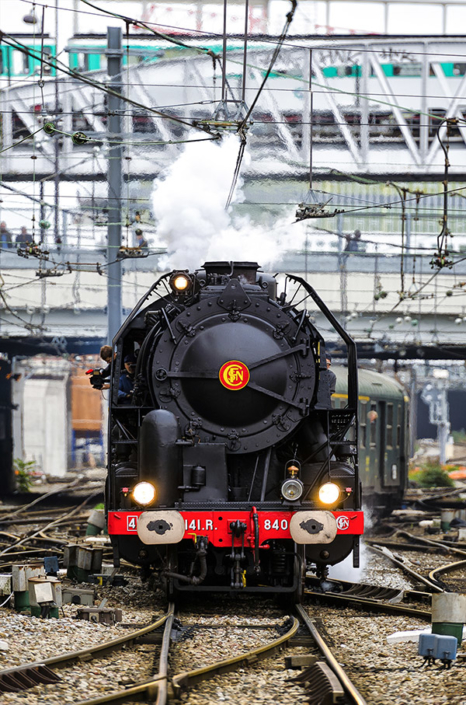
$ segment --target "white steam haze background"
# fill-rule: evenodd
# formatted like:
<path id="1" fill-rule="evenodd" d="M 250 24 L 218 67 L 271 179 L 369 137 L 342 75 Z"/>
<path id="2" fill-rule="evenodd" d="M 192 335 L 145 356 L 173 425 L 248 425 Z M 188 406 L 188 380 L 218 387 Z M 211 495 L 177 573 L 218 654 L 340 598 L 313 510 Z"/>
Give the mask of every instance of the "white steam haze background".
<path id="1" fill-rule="evenodd" d="M 231 134 L 219 141 L 207 141 L 188 144 L 183 152 L 167 171 L 165 177 L 155 182 L 153 197 L 154 214 L 157 221 L 157 234 L 167 244 L 168 256 L 163 263 L 163 268 L 195 269 L 208 260 L 243 260 L 256 261 L 263 266 L 269 266 L 278 261 L 283 251 L 302 247 L 306 227 L 301 224 L 293 224 L 295 205 L 290 205 L 289 214 L 271 227 L 253 225 L 247 217 L 237 218 L 233 224 L 230 212 L 224 209 L 231 186 L 239 149 L 239 139 Z M 242 202 L 243 196 L 239 179 L 234 199 L 235 203 Z M 246 168 L 248 157 L 246 152 L 242 167 Z"/>
<path id="2" fill-rule="evenodd" d="M 360 568 L 353 568 L 353 557 L 352 553 L 340 563 L 330 567 L 329 574 L 330 578 L 336 580 L 343 580 L 356 582 L 360 582 L 365 578 L 365 574 L 369 559 L 368 550 L 361 536 L 360 551 Z M 363 504 L 364 522 L 364 532 L 370 530 L 373 526 L 377 517 L 373 514 L 373 510 Z M 373 575 L 371 579 L 373 583 Z"/>

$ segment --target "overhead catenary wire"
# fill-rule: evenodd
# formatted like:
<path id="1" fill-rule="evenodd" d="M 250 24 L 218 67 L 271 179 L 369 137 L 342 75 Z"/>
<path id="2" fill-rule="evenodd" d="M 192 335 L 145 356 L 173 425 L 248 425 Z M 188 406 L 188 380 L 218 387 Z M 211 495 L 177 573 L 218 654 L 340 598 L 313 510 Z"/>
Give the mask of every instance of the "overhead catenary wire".
<path id="1" fill-rule="evenodd" d="M 238 127 L 238 133 L 241 140 L 234 172 L 232 181 L 225 208 L 228 209 L 231 203 L 239 176 L 247 141 L 246 136 L 246 130 L 248 125 L 248 121 L 267 81 L 271 73 L 280 52 L 281 47 L 293 19 L 295 10 L 297 5 L 297 0 L 291 0 L 292 7 L 286 16 L 286 21 L 283 29 L 275 48 L 270 62 L 261 84 L 250 106 Z M 246 58 L 246 29 L 245 31 L 245 51 L 243 59 L 243 79 L 242 94 L 244 99 L 246 88 L 246 77 L 245 75 L 248 64 Z M 224 25 L 224 60 L 226 60 L 226 25 Z M 226 19 L 226 0 L 224 0 L 225 14 Z M 225 65 L 223 68 L 223 74 L 225 77 Z"/>
<path id="2" fill-rule="evenodd" d="M 120 15 L 121 18 L 129 19 L 135 25 L 145 25 L 148 27 L 163 27 L 170 30 L 174 30 L 178 33 L 185 32 L 186 36 L 192 39 L 194 35 L 198 35 L 203 39 L 211 37 L 218 39 L 222 37 L 222 34 L 210 31 L 200 30 L 194 27 L 185 27 L 178 25 L 172 25 L 165 23 L 148 21 L 144 21 Z M 356 36 L 353 38 L 343 41 L 341 36 L 335 37 L 335 35 L 321 35 L 328 36 L 329 40 L 321 39 L 321 44 L 313 45 L 312 49 L 328 49 L 327 43 L 336 39 L 340 42 L 339 48 L 353 49 L 356 42 L 378 41 L 382 46 L 386 39 L 384 35 L 380 35 L 364 34 L 363 37 Z M 435 53 L 423 51 L 409 51 L 410 54 L 416 56 L 433 55 L 457 58 L 466 58 L 466 54 L 462 53 L 449 53 L 441 52 Z M 97 12 L 91 12 L 74 7 L 60 7 L 59 11 L 96 16 L 101 16 L 105 10 L 99 8 Z M 261 41 L 269 43 L 276 43 L 276 38 L 258 33 L 253 36 Z M 378 52 L 381 48 L 375 49 L 369 49 L 358 46 L 358 51 L 368 53 Z M 302 48 L 302 46 L 289 40 L 283 44 L 294 48 Z M 294 35 L 295 40 L 300 38 L 307 39 L 316 35 L 304 34 L 306 35 Z M 41 3 L 34 0 L 34 5 L 38 7 L 47 7 L 46 3 Z M 32 0 L 18 0 L 29 5 L 30 5 Z M 232 35 L 236 38 L 240 39 L 243 35 Z M 459 38 L 454 37 L 453 41 L 461 42 Z M 442 39 L 442 35 L 438 35 L 439 40 Z M 108 13 L 116 16 L 116 13 Z"/>
<path id="3" fill-rule="evenodd" d="M 70 70 L 64 65 L 57 61 L 53 63 L 36 55 L 28 47 L 16 40 L 14 36 L 8 34 L 0 31 L 0 39 L 6 44 L 14 48 L 20 48 L 25 53 L 39 61 L 43 61 L 46 64 L 52 66 L 70 76 L 74 77 L 79 81 L 98 89 L 108 95 L 112 95 L 119 98 L 136 107 L 141 108 L 169 120 L 204 132 L 208 131 L 207 127 L 197 125 L 183 120 L 172 115 L 166 114 L 150 106 L 145 105 L 133 100 L 127 96 L 121 96 L 110 88 L 79 73 L 76 73 Z"/>
<path id="4" fill-rule="evenodd" d="M 434 115 L 432 117 L 436 119 L 439 119 L 439 117 Z M 388 104 L 386 100 L 385 103 L 387 103 Z"/>

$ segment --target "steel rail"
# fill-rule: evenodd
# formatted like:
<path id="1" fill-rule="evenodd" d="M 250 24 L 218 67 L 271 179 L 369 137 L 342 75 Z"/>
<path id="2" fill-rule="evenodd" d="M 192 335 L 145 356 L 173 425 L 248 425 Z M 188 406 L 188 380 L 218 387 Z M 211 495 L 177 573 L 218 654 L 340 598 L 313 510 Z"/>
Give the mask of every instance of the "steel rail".
<path id="1" fill-rule="evenodd" d="M 301 618 L 311 634 L 317 646 L 327 661 L 330 667 L 340 681 L 344 689 L 348 695 L 356 705 L 368 705 L 366 701 L 353 684 L 333 654 L 316 627 L 313 621 L 301 605 L 297 605 L 296 610 L 300 618 Z"/>
<path id="2" fill-rule="evenodd" d="M 10 519 L 18 515 L 27 511 L 32 507 L 53 495 L 63 493 L 68 490 L 76 488 L 81 482 L 84 476 L 80 476 L 73 481 L 73 482 L 41 495 L 28 504 L 19 506 L 13 511 L 6 510 L 6 514 L 1 513 L 1 519 L 3 520 Z"/>
<path id="3" fill-rule="evenodd" d="M 162 680 L 159 682 L 157 692 L 157 698 L 154 705 L 165 705 L 168 698 L 168 685 L 167 681 L 168 675 L 168 662 L 169 650 L 174 619 L 174 609 L 167 620 L 163 636 L 159 659 L 159 671 L 158 675 L 162 676 Z"/>
<path id="4" fill-rule="evenodd" d="M 168 691 L 168 686 L 167 682 L 168 674 L 168 655 L 173 624 L 175 607 L 174 603 L 170 603 L 165 618 L 165 626 L 159 660 L 159 672 L 146 681 L 138 683 L 126 689 L 82 701 L 77 702 L 76 705 L 103 705 L 107 703 L 118 704 L 136 700 L 137 701 L 146 700 L 151 702 L 155 701 L 156 705 L 165 705 L 167 701 Z"/>
<path id="5" fill-rule="evenodd" d="M 10 552 L 10 549 L 16 548 L 32 540 L 38 535 L 45 533 L 49 529 L 58 524 L 63 520 L 70 518 L 79 513 L 88 502 L 98 493 L 96 492 L 87 497 L 84 501 L 70 512 L 59 517 L 41 529 L 38 530 L 17 541 L 10 546 L 0 551 L 0 557 Z"/>
<path id="6" fill-rule="evenodd" d="M 174 616 L 173 611 L 167 618 L 161 649 L 159 670 L 158 674 L 149 680 L 135 685 L 122 691 L 118 691 L 84 701 L 80 701 L 75 705 L 104 705 L 110 703 L 115 705 L 134 700 L 140 700 L 144 697 L 151 701 L 155 701 L 156 705 L 166 705 L 168 693 L 168 653 L 170 642 L 170 635 Z M 249 665 L 269 656 L 282 648 L 284 644 L 296 634 L 299 626 L 298 620 L 293 617 L 292 626 L 286 633 L 269 644 L 252 650 L 234 658 L 226 660 L 218 661 L 208 666 L 175 675 L 172 680 L 173 688 L 176 696 L 182 690 L 204 680 L 211 678 L 220 673 L 225 673 L 241 666 Z"/>
<path id="7" fill-rule="evenodd" d="M 6 519 L 4 521 L 0 515 L 0 524 L 6 524 L 16 526 L 32 524 L 44 524 L 53 521 L 52 513 L 49 513 L 49 516 L 43 516 L 23 518 L 17 519 Z M 75 523 L 87 521 L 89 517 L 89 512 L 81 517 L 76 517 L 68 521 L 71 523 Z"/>
<path id="8" fill-rule="evenodd" d="M 438 549 L 440 547 L 447 548 L 450 552 L 455 554 L 460 555 L 466 556 L 466 550 L 459 548 L 455 547 L 451 542 L 447 542 L 440 540 L 429 539 L 422 537 L 418 537 L 409 533 L 405 531 L 398 532 L 400 536 L 404 536 L 412 541 L 417 542 L 423 544 L 429 545 Z"/>
<path id="9" fill-rule="evenodd" d="M 285 643 L 289 641 L 297 633 L 299 626 L 299 620 L 292 616 L 292 625 L 288 631 L 277 639 L 264 646 L 259 647 L 234 658 L 219 661 L 207 666 L 190 671 L 177 674 L 172 679 L 172 683 L 175 695 L 178 696 L 182 690 L 203 681 L 211 678 L 216 675 L 226 673 L 242 666 L 246 666 L 256 662 L 262 659 L 267 658 L 283 648 Z"/>
<path id="10" fill-rule="evenodd" d="M 461 560 L 436 568 L 429 573 L 429 578 L 432 580 L 438 580 L 437 576 L 443 573 L 453 572 L 459 568 L 466 566 L 466 560 Z"/>
<path id="11" fill-rule="evenodd" d="M 385 613 L 397 616 L 407 616 L 422 619 L 430 622 L 432 613 L 428 610 L 422 610 L 399 604 L 394 604 L 387 602 L 383 602 L 369 598 L 362 597 L 349 594 L 333 593 L 321 593 L 308 590 L 304 590 L 304 594 L 309 595 L 327 603 L 340 603 L 349 606 L 361 607 L 369 611 L 373 611 L 381 613 Z"/>
<path id="12" fill-rule="evenodd" d="M 170 615 L 169 611 L 166 614 L 151 624 L 138 630 L 95 646 L 72 652 L 67 652 L 45 659 L 20 665 L 9 669 L 0 670 L 0 677 L 5 674 L 9 674 L 26 667 L 33 668 L 44 665 L 50 667 L 61 668 L 75 662 L 87 661 L 98 656 L 102 656 L 114 650 L 122 648 L 129 643 L 153 631 L 166 622 Z"/>
<path id="13" fill-rule="evenodd" d="M 392 540 L 388 539 L 372 539 L 365 537 L 363 542 L 367 545 L 372 546 L 372 545 L 385 547 L 391 550 L 409 551 L 418 552 L 426 552 L 428 548 L 434 549 L 434 546 L 429 547 L 423 544 L 419 543 L 409 543 Z"/>
<path id="14" fill-rule="evenodd" d="M 422 583 L 432 590 L 432 592 L 441 593 L 445 591 L 442 588 L 430 580 L 408 567 L 403 562 L 399 560 L 388 550 L 385 551 L 374 546 L 367 545 L 367 548 L 378 555 L 389 559 L 393 563 L 398 566 L 401 570 Z"/>

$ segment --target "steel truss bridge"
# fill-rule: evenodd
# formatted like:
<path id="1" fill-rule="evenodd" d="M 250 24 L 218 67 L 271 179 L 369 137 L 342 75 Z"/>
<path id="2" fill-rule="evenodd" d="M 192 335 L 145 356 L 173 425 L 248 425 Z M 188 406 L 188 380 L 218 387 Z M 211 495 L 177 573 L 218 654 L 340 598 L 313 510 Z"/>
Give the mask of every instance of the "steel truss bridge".
<path id="1" fill-rule="evenodd" d="M 298 274 L 311 283 L 353 337 L 360 342 L 360 351 L 364 357 L 439 359 L 464 359 L 466 316 L 466 262 L 460 262 L 454 270 L 444 269 L 433 278 L 428 255 L 416 255 L 417 286 L 408 283 L 407 294 L 412 294 L 426 282 L 420 295 L 400 301 L 396 292 L 400 287 L 400 257 L 360 253 L 321 253 L 301 251 L 284 253 L 283 258 L 273 267 L 281 283 L 285 272 Z M 84 271 L 64 272 L 62 277 L 52 279 L 36 277 L 37 262 L 20 258 L 11 250 L 0 250 L 0 266 L 5 285 L 6 303 L 0 303 L 0 353 L 25 354 L 54 351 L 60 354 L 73 351 L 92 352 L 107 337 L 106 284 L 91 268 L 97 261 L 105 266 L 105 257 L 94 250 L 83 250 L 80 255 Z M 143 260 L 126 260 L 123 264 L 123 303 L 125 316 L 159 276 L 157 256 Z M 338 345 L 335 335 L 321 314 L 309 301 L 306 305 L 317 327 L 331 343 Z M 53 253 L 55 259 L 66 263 L 73 254 L 72 250 Z M 406 256 L 404 263 L 407 272 L 413 270 L 413 256 Z M 390 293 L 385 297 L 376 296 L 382 289 Z M 31 326 L 30 334 L 24 338 L 26 325 Z"/>
<path id="2" fill-rule="evenodd" d="M 292 36 L 285 44 L 252 115 L 253 123 L 247 132 L 251 163 L 242 170 L 245 179 L 308 179 L 311 147 L 314 179 L 341 178 L 341 173 L 380 178 L 435 180 L 443 178 L 444 154 L 436 134 L 441 118 L 463 118 L 466 113 L 466 37 Z M 39 76 L 1 87 L 0 100 L 3 122 L 1 172 L 3 181 L 31 181 L 58 171 L 54 140 L 60 140 L 58 170 L 62 180 L 105 180 L 107 168 L 105 152 L 90 167 L 95 141 L 76 146 L 68 135 L 80 130 L 103 146 L 108 139 L 106 93 L 71 76 L 58 79 L 59 116 L 55 115 L 56 83 L 53 78 L 44 78 L 43 97 L 38 84 Z M 129 49 L 134 55 L 122 73 L 123 93 L 142 105 L 190 120 L 211 120 L 219 101 L 221 77 L 217 66 L 215 75 L 211 57 L 137 35 L 137 41 L 144 49 Z M 186 139 L 192 131 L 146 110 L 125 104 L 123 141 L 131 143 L 124 149 L 131 158 L 127 179 L 153 178 L 171 164 L 184 145 L 152 144 Z M 254 37 L 248 47 L 245 101 L 251 103 L 264 76 L 274 48 L 274 37 Z M 241 38 L 231 37 L 227 54 L 228 108 L 233 118 L 240 110 L 243 50 Z M 461 122 L 449 132 L 450 175 L 458 180 L 466 174 L 463 155 L 466 139 L 466 122 Z M 39 130 L 44 124 L 43 103 L 50 118 L 60 118 L 58 125 L 63 134 L 48 137 L 42 130 L 32 139 L 14 146 L 20 139 Z M 96 53 L 96 38 L 73 37 L 67 50 Z M 193 47 L 214 46 L 216 51 L 221 51 L 219 36 L 183 39 Z M 87 72 L 85 77 L 106 84 L 105 70 Z M 439 136 L 445 141 L 447 127 L 441 126 Z"/>

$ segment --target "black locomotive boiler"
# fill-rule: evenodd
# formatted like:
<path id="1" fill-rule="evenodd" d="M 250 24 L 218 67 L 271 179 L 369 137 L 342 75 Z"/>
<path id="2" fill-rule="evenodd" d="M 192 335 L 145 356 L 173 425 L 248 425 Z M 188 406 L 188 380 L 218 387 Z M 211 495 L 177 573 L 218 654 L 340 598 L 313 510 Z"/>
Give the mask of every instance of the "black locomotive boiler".
<path id="1" fill-rule="evenodd" d="M 115 337 L 109 417 L 109 467 L 106 501 L 108 524 L 116 566 L 121 558 L 159 573 L 170 594 L 184 590 L 287 592 L 299 597 L 305 572 L 311 568 L 321 576 L 351 553 L 357 567 L 363 520 L 358 472 L 357 407 L 357 365 L 355 344 L 307 282 L 287 274 L 285 290 L 278 298 L 276 278 L 262 272 L 254 262 L 210 262 L 194 272 L 176 271 L 162 276 L 141 299 Z M 302 303 L 311 298 L 346 344 L 348 355 L 347 403 L 344 408 L 332 409 L 324 340 Z M 134 383 L 130 367 L 135 361 Z M 133 389 L 127 394 L 128 377 Z M 288 299 L 286 289 L 295 291 Z"/>

